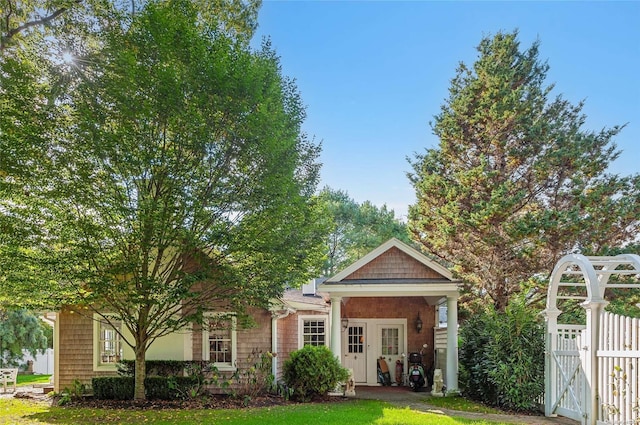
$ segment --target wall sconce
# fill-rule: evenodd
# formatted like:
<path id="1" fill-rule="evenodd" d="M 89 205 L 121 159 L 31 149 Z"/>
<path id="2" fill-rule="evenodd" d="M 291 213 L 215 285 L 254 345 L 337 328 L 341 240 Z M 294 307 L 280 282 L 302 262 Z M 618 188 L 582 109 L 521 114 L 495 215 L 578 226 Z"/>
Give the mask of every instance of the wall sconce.
<path id="1" fill-rule="evenodd" d="M 341 320 L 341 324 L 343 331 L 347 329 L 348 325 L 348 318 L 342 318 Z"/>
<path id="2" fill-rule="evenodd" d="M 421 318 L 420 320 L 420 315 L 419 312 L 417 318 L 415 322 L 416 331 L 419 333 L 421 332 L 423 325 Z"/>

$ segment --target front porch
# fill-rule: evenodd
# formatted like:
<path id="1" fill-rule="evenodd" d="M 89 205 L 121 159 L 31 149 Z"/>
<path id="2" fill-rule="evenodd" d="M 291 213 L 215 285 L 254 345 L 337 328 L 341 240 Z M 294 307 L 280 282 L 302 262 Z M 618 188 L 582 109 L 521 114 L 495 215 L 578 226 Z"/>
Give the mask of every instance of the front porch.
<path id="1" fill-rule="evenodd" d="M 457 319 L 458 282 L 453 279 L 449 271 L 412 248 L 396 239 L 391 239 L 340 273 L 330 278 L 321 285 L 321 290 L 330 294 L 331 302 L 331 349 L 345 367 L 353 369 L 356 385 L 377 385 L 376 360 L 383 357 L 389 366 L 392 382 L 403 382 L 400 372 L 406 373 L 409 352 L 419 352 L 424 343 L 429 346 L 424 353 L 423 363 L 426 369 L 431 369 L 434 364 L 435 330 L 439 325 L 438 316 L 438 306 L 447 307 L 447 336 L 445 360 L 446 366 L 443 372 L 447 391 L 456 392 L 458 388 Z M 403 367 L 396 372 L 397 362 Z"/>

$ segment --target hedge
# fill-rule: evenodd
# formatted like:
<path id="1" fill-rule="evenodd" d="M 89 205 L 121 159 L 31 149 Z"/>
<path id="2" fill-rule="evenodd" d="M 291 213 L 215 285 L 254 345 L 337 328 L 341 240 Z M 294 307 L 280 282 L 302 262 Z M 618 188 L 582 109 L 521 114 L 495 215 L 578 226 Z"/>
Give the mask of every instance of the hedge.
<path id="1" fill-rule="evenodd" d="M 154 376 L 145 378 L 145 394 L 147 399 L 169 400 L 173 400 L 181 398 L 200 383 L 196 377 L 169 376 L 171 377 Z M 94 398 L 102 400 L 129 400 L 133 399 L 134 393 L 134 377 L 120 376 L 118 377 L 98 377 L 92 379 L 92 383 Z"/>

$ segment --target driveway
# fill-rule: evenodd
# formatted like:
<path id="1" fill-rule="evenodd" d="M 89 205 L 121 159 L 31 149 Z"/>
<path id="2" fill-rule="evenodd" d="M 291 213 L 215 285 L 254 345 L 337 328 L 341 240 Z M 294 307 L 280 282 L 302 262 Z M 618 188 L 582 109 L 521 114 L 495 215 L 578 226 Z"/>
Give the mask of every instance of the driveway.
<path id="1" fill-rule="evenodd" d="M 408 407 L 415 410 L 449 416 L 453 416 L 479 420 L 487 420 L 518 424 L 537 425 L 576 425 L 580 423 L 564 417 L 550 418 L 543 416 L 536 416 L 497 414 L 489 414 L 455 411 L 441 408 L 429 405 L 429 400 L 431 396 L 427 391 L 415 392 L 406 387 L 360 386 L 356 388 L 356 398 L 381 400 L 400 407 Z"/>

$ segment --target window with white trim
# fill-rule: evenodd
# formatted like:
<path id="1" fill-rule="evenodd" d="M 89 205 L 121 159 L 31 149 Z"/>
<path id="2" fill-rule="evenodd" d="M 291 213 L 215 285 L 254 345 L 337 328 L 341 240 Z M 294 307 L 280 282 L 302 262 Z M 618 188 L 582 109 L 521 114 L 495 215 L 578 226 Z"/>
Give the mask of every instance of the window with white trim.
<path id="1" fill-rule="evenodd" d="M 118 319 L 110 317 L 108 322 L 104 317 L 95 314 L 94 319 L 94 368 L 99 370 L 102 369 L 115 369 L 115 365 L 123 359 L 123 342 L 120 333 L 122 330 L 122 322 Z"/>
<path id="2" fill-rule="evenodd" d="M 316 346 L 327 345 L 328 340 L 327 337 L 327 317 L 325 316 L 315 315 L 317 316 L 304 316 L 300 317 L 299 327 L 300 331 L 300 347 L 308 345 Z"/>
<path id="3" fill-rule="evenodd" d="M 205 315 L 203 327 L 203 359 L 207 361 L 213 362 L 218 370 L 234 370 L 236 363 L 237 344 L 236 327 L 236 317 L 228 313 L 213 313 Z"/>

